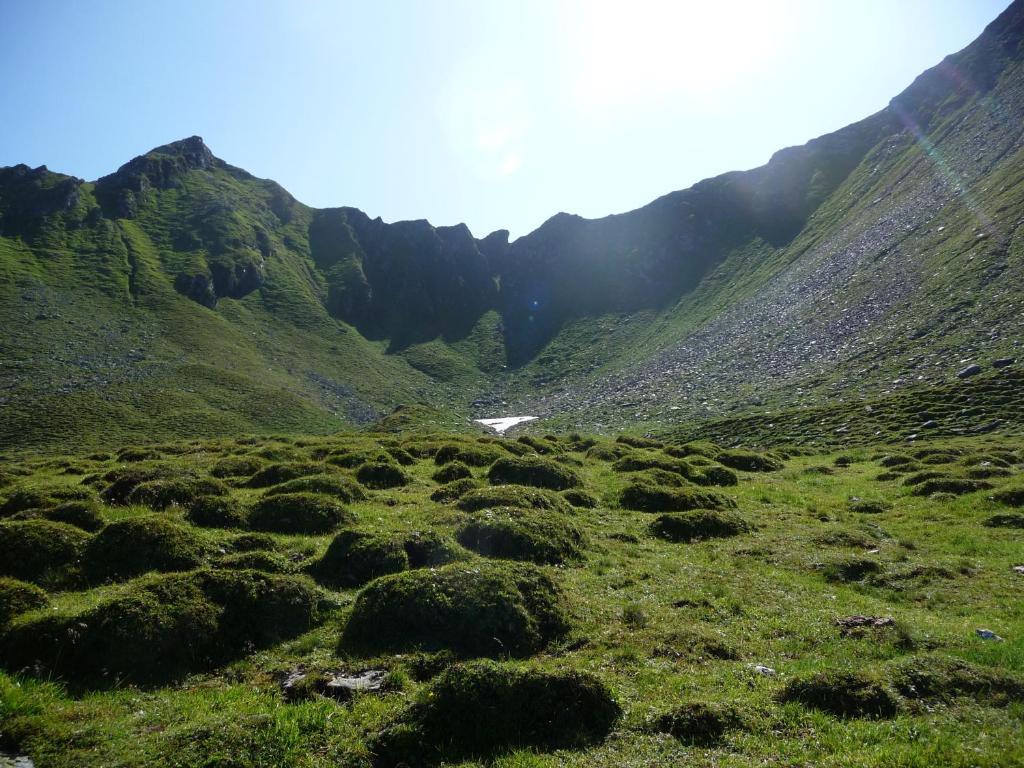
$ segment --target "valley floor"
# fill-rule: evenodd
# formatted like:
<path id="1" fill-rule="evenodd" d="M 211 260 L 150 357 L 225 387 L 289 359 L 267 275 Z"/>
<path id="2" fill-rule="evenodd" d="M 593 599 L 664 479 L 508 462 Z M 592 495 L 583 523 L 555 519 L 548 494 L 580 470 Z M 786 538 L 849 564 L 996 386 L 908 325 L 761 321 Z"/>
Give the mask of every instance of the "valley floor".
<path id="1" fill-rule="evenodd" d="M 530 435 L 517 438 L 429 432 L 202 440 L 75 455 L 8 454 L 0 464 L 0 711 L 0 752 L 29 755 L 37 766 L 285 766 L 491 764 L 498 766 L 1012 766 L 1024 764 L 1024 443 L 1004 434 L 866 446 L 830 453 L 726 449 L 711 443 Z M 366 690 L 349 680 L 370 670 Z"/>

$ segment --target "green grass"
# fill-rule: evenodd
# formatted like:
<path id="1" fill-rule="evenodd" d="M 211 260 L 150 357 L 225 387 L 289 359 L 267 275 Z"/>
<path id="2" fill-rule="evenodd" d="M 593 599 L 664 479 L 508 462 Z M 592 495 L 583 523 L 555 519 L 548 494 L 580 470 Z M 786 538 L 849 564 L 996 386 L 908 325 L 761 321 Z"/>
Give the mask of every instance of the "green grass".
<path id="1" fill-rule="evenodd" d="M 610 447 L 648 460 L 662 449 L 573 436 L 543 441 L 544 460 L 570 466 L 597 506 L 532 510 L 531 518 L 567 521 L 578 534 L 575 557 L 542 569 L 564 595 L 568 631 L 524 658 L 499 662 L 536 673 L 542 691 L 546 673 L 585 673 L 609 689 L 623 713 L 607 737 L 562 750 L 498 745 L 491 759 L 500 766 L 816 764 L 841 766 L 1020 766 L 1024 703 L 1017 695 L 975 695 L 972 680 L 1024 680 L 1024 609 L 1019 601 L 1021 530 L 985 526 L 987 518 L 1013 509 L 992 499 L 1003 488 L 1019 487 L 1024 445 L 1017 436 L 995 434 L 903 445 L 910 464 L 887 468 L 893 446 L 867 444 L 830 453 L 781 451 L 784 467 L 759 473 L 736 470 L 739 484 L 713 489 L 734 501 L 742 522 L 729 536 L 670 542 L 651 530 L 657 514 L 621 508 L 619 495 L 632 481 L 631 463 L 596 459 Z M 218 666 L 187 669 L 168 684 L 109 686 L 51 677 L 46 670 L 0 673 L 0 749 L 31 755 L 39 765 L 323 766 L 339 764 L 370 765 L 370 749 L 387 733 L 409 721 L 412 702 L 429 702 L 433 676 L 453 663 L 452 653 L 426 653 L 361 650 L 356 656 L 339 641 L 359 591 L 324 578 L 316 587 L 324 595 L 314 629 L 265 647 L 225 649 Z M 415 462 L 402 467 L 411 482 L 345 504 L 353 516 L 342 526 L 400 546 L 430 532 L 461 560 L 445 568 L 470 574 L 488 560 L 509 568 L 516 563 L 460 550 L 454 540 L 466 523 L 482 515 L 430 500 L 438 467 L 431 454 L 444 444 L 519 454 L 523 442 L 412 430 L 405 432 L 211 439 L 155 444 L 149 449 L 166 472 L 203 477 L 216 466 L 256 467 L 274 460 L 318 464 L 331 455 L 375 454 L 401 447 Z M 281 568 L 306 583 L 336 534 L 268 534 L 244 546 L 273 547 L 240 563 L 234 543 L 245 529 L 195 528 L 201 569 Z M 119 465 L 114 452 L 59 454 L 19 451 L 6 455 L 0 503 L 23 487 L 74 487 Z M 783 698 L 800 680 L 847 681 L 846 671 L 877 682 L 897 704 L 893 716 L 842 718 Z M 287 704 L 278 685 L 289 670 L 356 671 L 385 668 L 391 681 L 384 694 L 359 694 L 347 705 L 318 696 Z M 12 619 L 15 626 L 42 616 L 82 615 L 121 595 L 139 593 L 132 575 L 115 575 L 102 582 L 49 578 L 49 605 Z M 1006 465 L 1010 476 L 991 478 L 994 489 L 957 496 L 920 497 L 901 481 L 922 466 L 956 478 L 985 461 Z M 968 661 L 967 683 L 934 682 L 955 693 L 915 699 L 904 686 L 905 668 L 928 669 L 932 658 Z M 232 500 L 245 510 L 272 489 L 246 487 L 244 476 L 227 478 Z M 856 614 L 894 617 L 894 626 L 846 632 L 835 620 Z M 152 515 L 145 506 L 102 506 L 106 523 Z M 323 462 L 320 476 L 334 476 L 348 489 L 358 470 Z M 531 733 L 529 744 L 573 743 L 569 736 Z M 172 505 L 159 515 L 187 527 L 188 509 Z M 715 727 L 710 743 L 685 735 L 697 727 Z M 837 563 L 870 560 L 870 569 L 839 570 Z M 986 642 L 974 633 L 989 628 L 1006 640 Z M 727 726 L 707 725 L 708 712 L 720 714 Z M 501 498 L 514 504 L 530 489 L 520 489 Z M 755 672 L 758 663 L 776 670 L 774 677 Z M 470 468 L 486 484 L 487 465 Z"/>

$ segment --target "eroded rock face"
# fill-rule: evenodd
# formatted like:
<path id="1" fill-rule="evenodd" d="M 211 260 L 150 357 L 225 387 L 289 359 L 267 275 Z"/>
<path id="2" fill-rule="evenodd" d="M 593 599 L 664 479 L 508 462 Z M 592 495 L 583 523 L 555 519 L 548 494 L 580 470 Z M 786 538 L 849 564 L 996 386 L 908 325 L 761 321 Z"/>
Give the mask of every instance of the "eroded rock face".
<path id="1" fill-rule="evenodd" d="M 410 221 L 387 224 L 350 207 L 315 211 L 309 227 L 309 246 L 314 261 L 326 278 L 328 289 L 326 307 L 331 314 L 355 326 L 366 336 L 392 339 L 398 347 L 439 336 L 458 336 L 469 331 L 482 314 L 496 305 L 497 290 L 489 261 L 466 226 L 436 227 L 425 221 Z M 487 250 L 496 254 L 501 250 L 497 239 L 487 243 Z"/>

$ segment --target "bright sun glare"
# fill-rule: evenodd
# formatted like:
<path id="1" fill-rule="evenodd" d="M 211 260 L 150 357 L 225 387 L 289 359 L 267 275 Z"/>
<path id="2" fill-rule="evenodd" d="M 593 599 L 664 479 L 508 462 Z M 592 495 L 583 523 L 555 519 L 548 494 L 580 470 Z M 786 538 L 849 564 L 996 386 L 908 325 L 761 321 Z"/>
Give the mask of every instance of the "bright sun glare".
<path id="1" fill-rule="evenodd" d="M 676 98 L 707 100 L 718 90 L 760 66 L 779 48 L 787 14 L 784 4 L 756 2 L 673 2 L 650 0 L 621 3 L 610 0 L 597 0 L 587 3 L 578 28 L 573 36 L 576 50 L 570 64 L 573 95 L 578 109 L 598 114 L 657 99 Z"/>

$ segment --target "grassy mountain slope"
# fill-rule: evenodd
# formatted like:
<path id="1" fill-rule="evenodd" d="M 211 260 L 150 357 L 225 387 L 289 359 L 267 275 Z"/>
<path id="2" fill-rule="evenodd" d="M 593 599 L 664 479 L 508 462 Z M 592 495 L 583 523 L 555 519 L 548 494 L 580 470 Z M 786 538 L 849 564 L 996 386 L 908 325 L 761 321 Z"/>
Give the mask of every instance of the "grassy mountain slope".
<path id="1" fill-rule="evenodd" d="M 352 208 L 311 210 L 273 182 L 259 179 L 216 158 L 197 136 L 158 148 L 93 183 L 26 166 L 0 169 L 0 361 L 0 446 L 238 432 L 322 431 L 373 420 L 403 401 L 436 406 L 452 423 L 509 409 L 537 414 L 562 427 L 662 429 L 678 424 L 815 408 L 947 383 L 964 365 L 1017 356 L 1024 279 L 1024 131 L 1024 3 L 1016 2 L 969 47 L 928 71 L 879 114 L 796 148 L 780 151 L 763 167 L 712 178 L 630 213 L 591 221 L 561 213 L 530 234 L 509 244 L 505 231 L 476 240 L 465 226 L 435 228 L 425 221 L 385 223 Z"/>
<path id="2" fill-rule="evenodd" d="M 498 391 L 506 399 L 519 399 L 515 408 L 549 415 L 565 425 L 661 425 L 785 407 L 816 407 L 834 399 L 853 399 L 948 382 L 966 364 L 1019 355 L 1021 290 L 1024 286 L 1021 221 L 1024 216 L 1021 38 L 1024 11 L 1018 2 L 971 46 L 923 75 L 885 111 L 867 121 L 872 128 L 882 121 L 887 132 L 810 216 L 798 234 L 782 245 L 758 236 L 727 252 L 696 287 L 670 306 L 570 321 L 555 340 Z"/>

